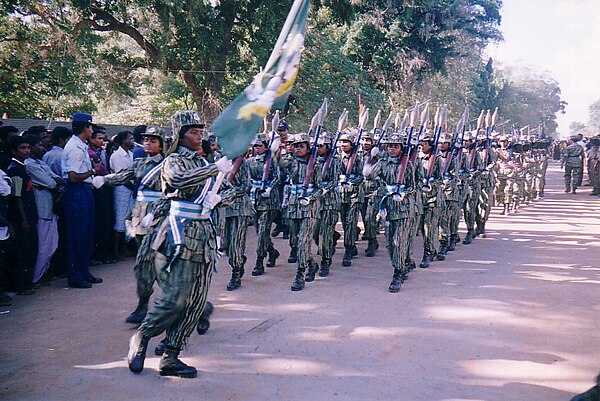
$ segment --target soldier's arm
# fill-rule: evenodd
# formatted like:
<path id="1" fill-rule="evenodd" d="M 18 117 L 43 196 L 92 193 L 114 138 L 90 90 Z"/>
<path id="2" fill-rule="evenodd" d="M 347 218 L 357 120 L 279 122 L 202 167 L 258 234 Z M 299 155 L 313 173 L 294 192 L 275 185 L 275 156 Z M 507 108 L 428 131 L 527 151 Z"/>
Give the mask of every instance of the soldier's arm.
<path id="1" fill-rule="evenodd" d="M 134 167 L 137 163 L 133 163 L 135 164 L 117 173 L 109 174 L 104 177 L 104 184 L 111 186 L 123 185 L 130 182 L 134 177 Z"/>
<path id="2" fill-rule="evenodd" d="M 218 175 L 218 169 L 213 163 L 206 166 L 202 166 L 191 169 L 186 169 L 184 165 L 175 157 L 167 157 L 163 165 L 161 173 L 164 181 L 172 188 L 179 189 L 191 188 L 200 185 L 209 178 Z"/>

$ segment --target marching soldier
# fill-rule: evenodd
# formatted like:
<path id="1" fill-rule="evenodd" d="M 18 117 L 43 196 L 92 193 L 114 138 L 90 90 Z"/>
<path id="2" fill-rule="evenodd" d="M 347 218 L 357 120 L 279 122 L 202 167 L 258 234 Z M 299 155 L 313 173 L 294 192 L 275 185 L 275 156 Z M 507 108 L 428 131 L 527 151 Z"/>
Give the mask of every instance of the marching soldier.
<path id="1" fill-rule="evenodd" d="M 277 259 L 280 255 L 275 248 L 271 239 L 271 226 L 280 210 L 280 199 L 279 194 L 280 172 L 276 162 L 273 159 L 268 148 L 269 144 L 264 134 L 258 134 L 253 143 L 254 156 L 248 159 L 247 163 L 252 186 L 250 193 L 250 198 L 253 203 L 256 212 L 255 223 L 257 234 L 257 255 L 256 264 L 252 272 L 252 276 L 261 276 L 264 272 L 264 259 L 268 256 L 267 267 L 274 267 Z"/>
<path id="2" fill-rule="evenodd" d="M 319 267 L 311 255 L 311 243 L 317 209 L 317 200 L 320 194 L 317 184 L 317 169 L 313 170 L 308 187 L 304 186 L 310 153 L 310 138 L 306 133 L 295 134 L 292 141 L 294 148 L 294 155 L 287 166 L 286 171 L 289 182 L 289 190 L 285 202 L 287 206 L 286 216 L 290 229 L 290 242 L 292 254 L 296 256 L 297 262 L 297 271 L 295 279 L 291 287 L 291 291 L 301 291 L 305 285 L 305 274 L 308 268 L 307 281 L 312 281 Z"/>
<path id="3" fill-rule="evenodd" d="M 485 134 L 481 133 L 477 136 L 478 142 L 477 152 L 481 161 L 480 175 L 481 189 L 477 211 L 475 237 L 480 235 L 484 238 L 486 237 L 485 230 L 485 226 L 490 214 L 493 201 L 493 195 L 495 184 L 495 180 L 494 169 L 496 161 L 496 154 L 493 148 L 487 144 L 488 139 Z"/>
<path id="4" fill-rule="evenodd" d="M 324 277 L 328 276 L 336 244 L 341 235 L 335 230 L 339 217 L 339 194 L 336 189 L 337 185 L 337 181 L 342 167 L 340 160 L 332 152 L 331 148 L 332 144 L 330 136 L 322 133 L 318 145 L 318 149 L 317 168 L 320 174 L 320 185 L 322 193 L 318 203 L 318 208 L 316 222 L 316 227 L 314 231 L 314 239 L 318 246 L 318 253 L 321 257 L 321 262 L 319 272 L 319 276 Z"/>
<path id="5" fill-rule="evenodd" d="M 169 204 L 168 218 L 164 219 L 158 229 L 152 248 L 155 252 L 155 263 L 158 281 L 161 291 L 156 300 L 154 308 L 147 314 L 139 329 L 130 340 L 128 362 L 130 370 L 139 374 L 143 369 L 147 346 L 150 339 L 166 330 L 165 351 L 159 364 L 161 376 L 196 377 L 197 370 L 177 359 L 205 307 L 206 299 L 214 268 L 217 248 L 215 230 L 209 218 L 205 216 L 204 210 L 210 210 L 222 199 L 209 191 L 218 172 L 227 173 L 231 168 L 231 163 L 224 157 L 212 165 L 198 153 L 202 146 L 204 124 L 201 123 L 197 113 L 179 112 L 173 116 L 175 140 L 172 153 L 166 157 L 161 170 L 162 196 Z"/>
<path id="6" fill-rule="evenodd" d="M 340 145 L 340 159 L 342 163 L 342 170 L 339 179 L 339 183 L 338 187 L 340 195 L 340 216 L 344 233 L 344 246 L 345 250 L 342 265 L 346 267 L 351 266 L 351 259 L 359 254 L 356 245 L 358 234 L 357 230 L 359 201 L 359 197 L 363 180 L 362 167 L 362 163 L 357 156 L 353 159 L 353 154 L 356 150 L 354 144 L 355 139 L 353 135 L 349 134 L 342 134 L 339 139 Z M 350 168 L 347 166 L 351 163 Z"/>
<path id="7" fill-rule="evenodd" d="M 363 238 L 369 242 L 365 252 L 366 257 L 373 257 L 379 248 L 377 237 L 379 226 L 377 219 L 379 208 L 380 199 L 379 194 L 380 184 L 378 180 L 365 177 L 362 185 L 360 209 L 365 229 Z M 375 164 L 379 159 L 381 155 L 377 154 L 370 158 L 374 139 L 370 136 L 366 136 L 362 145 L 363 155 L 363 166 L 370 159 L 371 164 Z"/>
<path id="8" fill-rule="evenodd" d="M 466 245 L 471 244 L 475 234 L 475 229 L 476 217 L 481 189 L 480 178 L 480 170 L 481 162 L 475 144 L 476 137 L 474 133 L 466 133 L 464 140 L 465 156 L 467 161 L 466 166 L 466 197 L 463 204 L 464 219 L 467 226 L 467 233 L 463 242 Z"/>
<path id="9" fill-rule="evenodd" d="M 458 177 L 457 158 L 453 156 L 451 149 L 452 135 L 447 134 L 440 137 L 439 144 L 439 156 L 441 164 L 447 168 L 443 175 L 442 190 L 442 197 L 443 201 L 440 216 L 439 229 L 440 249 L 437 255 L 437 260 L 444 260 L 447 254 L 449 246 L 453 240 L 452 229 L 455 220 L 459 219 L 460 205 L 460 192 L 458 186 Z"/>
<path id="10" fill-rule="evenodd" d="M 388 290 L 393 293 L 398 292 L 408 273 L 405 266 L 408 249 L 406 245 L 409 233 L 409 219 L 411 208 L 409 193 L 415 189 L 414 176 L 414 168 L 411 164 L 407 164 L 402 185 L 398 184 L 398 178 L 403 148 L 403 138 L 398 134 L 389 134 L 387 141 L 388 157 L 380 160 L 373 166 L 371 171 L 365 171 L 367 177 L 378 177 L 385 188 L 385 195 L 382 200 L 380 212 L 386 227 L 386 245 L 390 255 L 392 266 L 394 270 L 393 277 Z"/>
<path id="11" fill-rule="evenodd" d="M 514 177 L 514 167 L 512 163 L 512 151 L 509 147 L 509 141 L 507 136 L 501 135 L 498 142 L 500 147 L 497 151 L 497 181 L 495 189 L 495 196 L 497 203 L 503 205 L 502 215 L 506 215 L 510 210 L 510 205 L 512 201 Z"/>

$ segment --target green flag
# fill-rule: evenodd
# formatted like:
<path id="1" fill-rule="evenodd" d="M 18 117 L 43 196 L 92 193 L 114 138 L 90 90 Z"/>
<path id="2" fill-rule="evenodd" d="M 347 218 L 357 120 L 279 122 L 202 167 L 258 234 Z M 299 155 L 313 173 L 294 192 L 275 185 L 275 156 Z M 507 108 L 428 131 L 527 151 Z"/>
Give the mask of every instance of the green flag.
<path id="1" fill-rule="evenodd" d="M 295 0 L 287 17 L 283 28 L 267 63 L 263 70 L 256 76 L 251 84 L 240 94 L 236 97 L 211 125 L 211 129 L 218 138 L 224 154 L 231 159 L 245 152 L 254 137 L 259 130 L 265 116 L 273 109 L 283 109 L 298 73 L 298 67 L 304 42 L 304 35 L 309 8 L 310 0 Z"/>

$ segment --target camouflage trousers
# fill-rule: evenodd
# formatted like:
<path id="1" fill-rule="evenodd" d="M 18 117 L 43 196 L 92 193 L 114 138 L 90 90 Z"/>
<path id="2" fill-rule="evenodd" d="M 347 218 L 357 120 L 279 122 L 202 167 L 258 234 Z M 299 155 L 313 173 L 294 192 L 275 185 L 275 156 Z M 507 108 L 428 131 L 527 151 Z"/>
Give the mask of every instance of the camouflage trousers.
<path id="1" fill-rule="evenodd" d="M 420 223 L 420 230 L 423 236 L 424 252 L 433 255 L 437 254 L 436 240 L 438 236 L 439 231 L 440 209 L 439 207 L 425 207 L 424 212 L 421 216 Z"/>
<path id="2" fill-rule="evenodd" d="M 409 218 L 402 218 L 404 219 L 392 220 L 385 225 L 386 244 L 390 257 L 392 266 L 395 273 L 402 273 L 406 269 L 407 255 L 408 250 L 407 241 L 410 227 L 409 226 Z"/>
<path id="3" fill-rule="evenodd" d="M 412 252 L 413 252 L 413 246 L 414 240 L 418 231 L 423 214 L 421 213 L 416 213 L 408 218 L 408 231 L 406 239 L 406 248 L 407 246 L 406 255 L 406 263 L 414 263 Z"/>
<path id="4" fill-rule="evenodd" d="M 138 297 L 141 300 L 149 299 L 153 292 L 153 285 L 156 280 L 155 257 L 155 251 L 151 248 L 155 238 L 154 231 L 150 231 L 142 238 L 136 257 L 136 264 L 134 268 L 134 272 L 136 280 L 136 289 Z"/>
<path id="5" fill-rule="evenodd" d="M 155 301 L 154 307 L 148 313 L 139 329 L 142 335 L 147 338 L 156 337 L 166 330 L 166 336 L 164 342 L 166 346 L 179 350 L 183 349 L 189 337 L 197 325 L 205 306 L 214 267 L 214 260 L 209 263 L 195 262 L 178 258 L 170 264 L 170 271 L 166 271 L 166 267 L 171 259 L 157 251 L 155 258 L 155 265 L 158 283 L 161 290 Z"/>
<path id="6" fill-rule="evenodd" d="M 344 235 L 344 245 L 345 249 L 351 249 L 355 246 L 358 233 L 358 226 L 357 228 L 359 209 L 359 203 L 353 202 L 355 203 L 340 203 L 340 218 L 342 223 Z"/>
<path id="7" fill-rule="evenodd" d="M 229 263 L 231 267 L 238 268 L 243 265 L 246 245 L 246 235 L 250 217 L 244 216 L 233 216 L 224 218 L 224 224 L 223 233 L 221 238 L 223 242 L 223 246 L 227 254 Z"/>
<path id="8" fill-rule="evenodd" d="M 331 260 L 335 249 L 335 245 L 334 234 L 336 225 L 338 221 L 339 214 L 338 210 L 320 210 L 317 215 L 313 237 L 314 241 L 318 246 L 318 254 L 325 260 Z"/>
<path id="9" fill-rule="evenodd" d="M 588 170 L 589 174 L 591 183 L 593 187 L 593 189 L 592 193 L 596 194 L 600 194 L 600 161 L 593 161 L 591 162 Z"/>
<path id="10" fill-rule="evenodd" d="M 499 177 L 496 185 L 495 190 L 496 204 L 510 204 L 512 200 L 513 195 L 514 183 L 514 179 L 507 177 Z"/>
<path id="11" fill-rule="evenodd" d="M 582 179 L 582 166 L 565 166 L 565 171 L 564 175 L 565 183 L 565 188 L 567 191 L 571 191 L 571 189 L 575 189 L 579 186 Z"/>
<path id="12" fill-rule="evenodd" d="M 513 180 L 513 184 L 512 197 L 514 203 L 519 204 L 524 200 L 525 196 L 525 178 L 524 176 L 522 177 L 517 177 Z"/>
<path id="13" fill-rule="evenodd" d="M 297 249 L 297 260 L 298 268 L 304 271 L 310 262 L 314 262 L 311 252 L 312 241 L 316 220 L 315 218 L 307 218 L 309 217 L 297 219 L 293 218 L 288 219 L 288 223 L 290 231 L 290 246 Z"/>
<path id="14" fill-rule="evenodd" d="M 535 185 L 536 193 L 540 195 L 543 194 L 545 187 L 546 182 L 545 181 L 545 171 L 541 171 L 536 174 L 535 181 Z"/>
<path id="15" fill-rule="evenodd" d="M 372 196 L 374 197 L 366 197 L 366 203 L 360 203 L 360 211 L 364 225 L 364 237 L 368 239 L 374 239 L 377 237 L 379 230 L 379 224 L 377 220 L 377 215 L 379 211 L 379 207 L 381 200 L 379 197 Z"/>
<path id="16" fill-rule="evenodd" d="M 460 217 L 460 205 L 459 201 L 446 200 L 440 214 L 439 230 L 439 234 L 440 242 L 447 243 L 452 235 L 458 235 L 458 225 Z"/>
<path id="17" fill-rule="evenodd" d="M 536 195 L 536 188 L 535 184 L 536 174 L 532 172 L 530 172 L 525 175 L 525 185 L 524 196 L 527 201 L 535 199 Z"/>
<path id="18" fill-rule="evenodd" d="M 257 257 L 263 258 L 267 257 L 268 252 L 274 248 L 271 238 L 271 226 L 279 211 L 275 210 L 256 210 L 255 223 L 257 238 Z"/>
<path id="19" fill-rule="evenodd" d="M 467 195 L 462 207 L 463 211 L 464 218 L 468 231 L 474 231 L 476 218 L 479 199 L 480 193 L 480 186 L 471 186 L 469 185 L 467 189 Z"/>
<path id="20" fill-rule="evenodd" d="M 490 214 L 492 205 L 493 187 L 489 186 L 485 187 L 482 187 L 480 192 L 478 206 L 477 204 L 477 209 L 476 224 L 479 229 L 484 229 Z"/>

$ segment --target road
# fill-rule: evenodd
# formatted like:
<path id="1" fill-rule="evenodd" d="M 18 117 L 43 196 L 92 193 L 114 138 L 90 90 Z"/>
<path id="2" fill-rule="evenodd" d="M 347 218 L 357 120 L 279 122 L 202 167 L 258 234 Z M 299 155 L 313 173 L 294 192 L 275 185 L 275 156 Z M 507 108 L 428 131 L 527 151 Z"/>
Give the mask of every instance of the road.
<path id="1" fill-rule="evenodd" d="M 123 322 L 136 303 L 131 259 L 115 265 L 93 268 L 93 273 L 104 278 L 104 283 L 87 290 L 65 288 L 65 280 L 56 280 L 33 296 L 14 298 L 13 306 L 0 308 L 0 399 L 13 400 L 406 400 L 565 400 L 590 387 L 600 368 L 599 314 L 600 310 L 600 198 L 588 196 L 589 186 L 576 195 L 564 194 L 558 165 L 550 164 L 546 197 L 507 217 L 494 210 L 488 226 L 488 237 L 457 248 L 444 262 L 434 262 L 429 269 L 416 269 L 397 295 L 386 291 L 392 273 L 386 253 L 382 248 L 374 258 L 364 258 L 365 241 L 359 242 L 360 254 L 349 268 L 341 268 L 342 249 L 338 247 L 330 277 L 307 284 L 302 292 L 289 291 L 295 268 L 285 262 L 288 251 L 284 240 L 276 238 L 276 246 L 283 251 L 277 266 L 261 277 L 244 276 L 242 288 L 232 293 L 224 290 L 230 274 L 226 260 L 221 260 L 209 294 L 216 307 L 209 332 L 202 337 L 194 333 L 181 359 L 199 369 L 197 379 L 162 378 L 158 374 L 158 358 L 151 354 L 141 375 L 129 373 L 125 359 L 128 341 L 134 330 Z M 249 231 L 248 253 L 251 270 L 255 243 L 254 231 Z"/>

